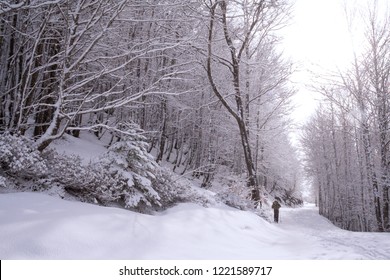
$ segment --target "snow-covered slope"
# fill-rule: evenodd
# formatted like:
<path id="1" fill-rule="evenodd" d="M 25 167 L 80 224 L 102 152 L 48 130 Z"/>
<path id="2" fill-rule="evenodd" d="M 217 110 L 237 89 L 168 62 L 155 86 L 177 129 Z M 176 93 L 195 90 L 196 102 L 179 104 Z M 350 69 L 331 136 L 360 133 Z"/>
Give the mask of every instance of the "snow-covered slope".
<path id="1" fill-rule="evenodd" d="M 94 135 L 90 133 L 85 132 L 81 134 L 82 138 L 77 138 L 66 134 L 61 138 L 54 141 L 50 147 L 55 149 L 57 152 L 68 155 L 78 155 L 82 159 L 83 163 L 87 163 L 91 161 L 97 161 L 98 157 L 103 155 L 108 150 L 104 146 L 104 142 L 97 139 Z"/>
<path id="2" fill-rule="evenodd" d="M 339 230 L 317 214 L 315 207 L 307 207 L 300 209 L 282 209 L 282 224 L 271 224 L 253 214 L 223 206 L 206 208 L 193 204 L 182 204 L 154 216 L 145 215 L 115 208 L 108 208 L 77 202 L 67 201 L 37 193 L 9 193 L 0 195 L 0 259 L 390 259 L 390 234 L 370 233 L 353 233 Z"/>

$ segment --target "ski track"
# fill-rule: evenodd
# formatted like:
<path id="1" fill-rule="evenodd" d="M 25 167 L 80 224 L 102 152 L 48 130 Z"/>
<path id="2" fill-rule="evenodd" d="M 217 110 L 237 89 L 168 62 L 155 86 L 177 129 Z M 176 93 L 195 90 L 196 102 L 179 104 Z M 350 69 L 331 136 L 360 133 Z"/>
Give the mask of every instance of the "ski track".
<path id="1" fill-rule="evenodd" d="M 386 260 L 390 259 L 390 233 L 378 233 L 354 232 L 340 229 L 334 225 L 328 220 L 318 214 L 318 208 L 311 206 L 306 206 L 301 208 L 284 208 L 281 213 L 282 219 L 279 226 L 294 235 L 299 236 L 304 239 L 303 243 L 306 244 L 307 250 L 311 248 L 316 247 L 313 251 L 312 259 L 329 259 L 329 252 L 332 251 L 332 255 L 338 254 L 342 260 L 346 258 L 344 256 L 356 256 L 352 259 L 356 259 Z"/>

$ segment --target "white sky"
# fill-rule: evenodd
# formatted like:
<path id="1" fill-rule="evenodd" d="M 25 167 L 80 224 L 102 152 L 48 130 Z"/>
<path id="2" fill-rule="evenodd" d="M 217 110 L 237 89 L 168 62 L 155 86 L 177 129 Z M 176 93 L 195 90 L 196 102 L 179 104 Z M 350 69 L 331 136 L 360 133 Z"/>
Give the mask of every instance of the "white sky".
<path id="1" fill-rule="evenodd" d="M 290 26 L 283 30 L 284 44 L 284 53 L 297 63 L 299 71 L 293 76 L 293 80 L 296 84 L 299 91 L 295 100 L 297 108 L 293 114 L 294 120 L 298 123 L 304 122 L 314 111 L 317 102 L 318 96 L 307 88 L 306 85 L 310 84 L 311 76 L 310 72 L 317 72 L 323 70 L 332 70 L 345 67 L 353 56 L 353 42 L 344 7 L 346 3 L 350 10 L 357 7 L 357 5 L 364 5 L 365 0 L 295 0 L 293 15 L 293 19 Z"/>

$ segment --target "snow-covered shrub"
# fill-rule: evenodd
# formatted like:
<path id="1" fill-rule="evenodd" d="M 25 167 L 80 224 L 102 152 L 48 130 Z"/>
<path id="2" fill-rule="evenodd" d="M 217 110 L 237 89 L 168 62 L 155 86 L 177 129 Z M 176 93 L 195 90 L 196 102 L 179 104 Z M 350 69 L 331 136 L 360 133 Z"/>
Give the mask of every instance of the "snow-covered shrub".
<path id="1" fill-rule="evenodd" d="M 14 180 L 14 178 L 12 178 L 6 175 L 2 176 L 0 173 L 0 193 L 7 192 L 16 188 Z"/>
<path id="2" fill-rule="evenodd" d="M 125 207 L 130 208 L 139 208 L 139 210 L 161 206 L 160 197 L 158 193 L 153 187 L 153 183 L 151 183 L 157 179 L 155 175 L 159 170 L 160 168 L 153 158 L 147 151 L 147 147 L 146 138 L 141 135 L 142 131 L 133 125 L 127 128 L 128 130 L 126 134 L 120 136 L 120 140 L 110 146 L 107 153 L 101 159 L 103 165 L 112 173 L 116 173 L 126 179 L 127 181 L 123 198 L 124 198 Z"/>
<path id="3" fill-rule="evenodd" d="M 152 155 L 148 153 L 147 149 L 148 147 L 147 139 L 141 134 L 144 132 L 134 125 L 129 128 L 128 134 L 120 136 L 120 140 L 116 142 L 109 147 L 108 156 L 109 160 L 116 165 L 116 166 L 126 170 L 130 170 L 135 173 L 141 176 L 145 177 L 154 178 L 154 173 L 159 167 L 155 161 Z"/>
<path id="4" fill-rule="evenodd" d="M 227 191 L 221 192 L 216 194 L 216 198 L 223 203 L 231 207 L 236 208 L 241 210 L 245 210 L 249 208 L 248 205 L 248 200 L 244 199 L 236 194 L 229 191 L 229 190 L 225 190 Z"/>
<path id="5" fill-rule="evenodd" d="M 83 164 L 81 158 L 75 155 L 61 155 L 51 149 L 43 153 L 48 166 L 48 176 L 35 180 L 34 191 L 47 191 L 54 188 L 60 189 L 81 201 L 106 205 L 114 205 L 127 208 L 141 212 L 149 212 L 153 210 L 166 208 L 168 204 L 178 200 L 176 191 L 180 188 L 176 185 L 171 186 L 167 171 L 163 171 L 147 151 L 147 144 L 144 137 L 140 135 L 140 131 L 134 131 L 125 135 L 120 135 L 120 140 L 109 147 L 108 151 L 96 162 Z"/>
<path id="6" fill-rule="evenodd" d="M 146 139 L 142 134 L 144 132 L 135 125 L 128 125 L 126 135 L 121 135 L 119 141 L 110 146 L 107 154 L 103 157 L 102 161 L 107 168 L 113 172 L 119 172 L 123 177 L 128 178 L 126 190 L 129 190 L 124 197 L 125 201 L 125 207 L 134 209 L 144 212 L 150 210 L 164 209 L 173 204 L 186 201 L 189 201 L 202 204 L 207 204 L 209 199 L 199 194 L 192 192 L 190 184 L 185 183 L 172 172 L 159 166 L 154 159 L 152 155 L 148 153 Z"/>
<path id="7" fill-rule="evenodd" d="M 0 134 L 0 169 L 9 176 L 24 178 L 32 178 L 42 176 L 47 172 L 47 168 L 45 160 L 41 156 L 39 151 L 35 149 L 33 141 L 23 136 L 17 135 L 13 135 L 7 132 Z"/>
<path id="8" fill-rule="evenodd" d="M 155 173 L 155 177 L 152 181 L 152 183 L 159 195 L 159 202 L 166 207 L 167 205 L 171 205 L 177 203 L 186 201 L 183 194 L 187 191 L 187 186 L 178 182 L 175 178 L 175 174 L 173 174 L 170 170 L 162 168 L 158 168 L 158 172 Z"/>
<path id="9" fill-rule="evenodd" d="M 124 196 L 125 200 L 125 207 L 138 210 L 144 212 L 150 209 L 154 210 L 159 209 L 163 209 L 174 203 L 185 201 L 181 194 L 185 192 L 184 187 L 174 180 L 171 171 L 162 168 L 157 164 L 152 155 L 148 153 L 146 139 L 142 134 L 142 132 L 137 126 L 133 125 L 128 128 L 128 133 L 125 135 L 121 135 L 120 140 L 109 147 L 107 154 L 103 156 L 102 162 L 112 172 L 118 172 L 124 177 L 128 179 L 126 189 L 131 191 Z"/>
<path id="10" fill-rule="evenodd" d="M 51 150 L 46 156 L 49 166 L 50 177 L 39 180 L 40 186 L 44 188 L 53 188 L 53 186 L 58 186 L 63 188 L 68 193 L 76 197 L 81 201 L 106 205 L 112 202 L 120 202 L 126 194 L 131 191 L 126 189 L 127 185 L 127 179 L 119 175 L 119 172 L 111 172 L 107 166 L 99 162 L 83 165 L 80 157 L 74 155 L 72 156 L 61 155 Z"/>
<path id="11" fill-rule="evenodd" d="M 216 193 L 216 197 L 217 199 L 227 205 L 237 209 L 244 210 L 253 209 L 253 201 L 250 200 L 251 194 L 250 196 L 250 191 L 243 181 L 232 182 L 232 184 L 228 185 L 223 189 Z"/>
<path id="12" fill-rule="evenodd" d="M 7 180 L 8 182 L 7 178 L 4 177 L 0 175 L 0 187 L 6 188 L 7 186 Z"/>
<path id="13" fill-rule="evenodd" d="M 216 185 L 211 189 L 216 192 L 216 199 L 221 202 L 231 207 L 236 208 L 241 210 L 245 210 L 253 208 L 252 202 L 250 199 L 250 191 L 246 185 L 245 178 L 243 178 L 226 173 L 222 175 L 217 176 L 217 182 L 213 185 Z"/>
<path id="14" fill-rule="evenodd" d="M 153 181 L 156 190 L 159 194 L 161 203 L 166 207 L 177 203 L 184 202 L 190 202 L 198 204 L 206 207 L 212 205 L 216 204 L 214 196 L 209 191 L 195 187 L 193 185 L 189 180 L 178 175 L 167 169 L 160 168 L 160 172 L 156 173 L 156 180 Z"/>
<path id="15" fill-rule="evenodd" d="M 270 206 L 272 204 L 268 200 L 270 196 L 268 195 L 266 191 L 262 190 L 262 199 L 261 204 L 254 202 L 251 198 L 251 190 L 247 187 L 245 177 L 241 176 L 233 175 L 225 171 L 218 175 L 216 182 L 214 184 L 213 191 L 217 192 L 216 193 L 216 200 L 225 204 L 231 207 L 242 210 L 250 211 L 263 218 L 269 221 L 271 221 L 272 210 Z"/>
<path id="16" fill-rule="evenodd" d="M 15 188 L 22 190 L 45 192 L 68 199 L 76 199 L 83 202 L 96 203 L 101 205 L 122 207 L 141 212 L 150 212 L 167 208 L 172 205 L 181 202 L 192 202 L 206 206 L 215 203 L 215 199 L 210 195 L 196 190 L 189 181 L 158 165 L 153 158 L 147 151 L 147 143 L 142 135 L 142 131 L 133 126 L 126 135 L 121 134 L 118 138 L 120 140 L 111 145 L 103 156 L 95 162 L 85 164 L 79 156 L 58 154 L 55 150 L 46 149 L 41 153 L 35 150 L 33 142 L 24 137 L 2 134 L 0 140 L 1 149 L 0 160 L 1 167 L 0 172 L 0 187 L 10 185 L 10 179 L 15 182 Z"/>

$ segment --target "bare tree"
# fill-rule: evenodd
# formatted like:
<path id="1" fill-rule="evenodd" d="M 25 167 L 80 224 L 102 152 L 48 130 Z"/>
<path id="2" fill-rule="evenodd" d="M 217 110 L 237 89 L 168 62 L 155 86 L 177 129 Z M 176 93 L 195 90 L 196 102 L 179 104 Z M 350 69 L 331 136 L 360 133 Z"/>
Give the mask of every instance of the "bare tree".
<path id="1" fill-rule="evenodd" d="M 245 1 L 245 5 L 240 5 L 233 1 L 209 1 L 208 5 L 209 13 L 208 42 L 206 70 L 208 78 L 213 92 L 218 98 L 230 115 L 235 119 L 238 126 L 244 155 L 246 168 L 248 175 L 248 187 L 252 189 L 252 199 L 256 201 L 260 200 L 260 192 L 258 184 L 249 134 L 248 124 L 249 106 L 245 102 L 249 102 L 248 94 L 245 95 L 245 89 L 248 89 L 248 83 L 242 82 L 242 77 L 245 73 L 245 69 L 242 65 L 244 56 L 256 51 L 257 45 L 261 42 L 261 38 L 257 38 L 256 33 L 261 31 L 264 27 L 270 28 L 270 23 L 265 24 L 265 19 L 270 14 L 274 15 L 274 11 L 279 9 L 275 1 Z M 215 60 L 228 68 L 230 74 L 231 84 L 227 92 L 216 83 L 215 78 L 215 70 L 216 72 Z M 225 44 L 224 47 L 228 54 L 226 58 L 218 54 L 213 47 L 218 39 L 219 34 L 222 36 Z M 271 17 L 274 24 L 278 17 Z M 233 99 L 235 105 L 232 104 L 231 99 Z M 243 28 L 237 27 L 244 24 Z M 220 29 L 216 30 L 218 26 Z"/>
<path id="2" fill-rule="evenodd" d="M 308 153 L 310 157 L 309 162 L 313 177 L 318 181 L 321 213 L 338 225 L 351 230 L 389 231 L 389 150 L 388 145 L 390 140 L 388 131 L 390 118 L 389 95 L 390 79 L 390 51 L 389 44 L 390 38 L 388 16 L 381 20 L 375 5 L 369 12 L 365 40 L 365 49 L 360 57 L 356 55 L 349 71 L 345 71 L 334 77 L 332 82 L 327 81 L 328 85 L 321 88 L 320 92 L 324 95 L 328 103 L 324 112 L 316 117 L 315 121 L 322 124 L 329 123 L 329 125 L 318 129 L 313 122 L 307 129 L 304 142 Z M 317 154 L 318 158 L 314 157 L 314 151 L 321 144 L 324 148 L 324 154 Z M 315 137 L 315 131 L 323 135 L 322 140 Z M 336 208 L 337 214 L 331 213 Z"/>

